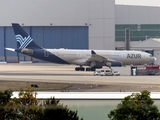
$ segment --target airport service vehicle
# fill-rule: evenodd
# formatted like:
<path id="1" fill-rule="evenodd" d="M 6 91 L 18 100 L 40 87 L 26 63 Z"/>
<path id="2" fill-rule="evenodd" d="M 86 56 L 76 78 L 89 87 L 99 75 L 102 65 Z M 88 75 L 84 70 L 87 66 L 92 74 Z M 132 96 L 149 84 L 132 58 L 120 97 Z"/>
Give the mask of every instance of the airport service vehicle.
<path id="1" fill-rule="evenodd" d="M 102 73 L 100 71 L 94 71 L 94 76 L 98 76 Z"/>
<path id="2" fill-rule="evenodd" d="M 118 71 L 104 70 L 100 70 L 102 71 L 94 71 L 94 76 L 100 76 L 98 75 L 105 76 L 119 76 L 120 74 L 120 72 Z"/>
<path id="3" fill-rule="evenodd" d="M 114 71 L 112 72 L 113 76 L 119 76 L 120 74 L 120 72 L 118 71 Z"/>
<path id="4" fill-rule="evenodd" d="M 103 76 L 112 76 L 113 74 L 112 75 L 112 70 L 101 70 L 100 75 Z"/>
<path id="5" fill-rule="evenodd" d="M 80 66 L 75 68 L 75 71 L 94 71 L 99 68 L 101 68 L 104 66 L 106 66 L 110 68 L 116 66 L 131 65 L 140 65 L 153 63 L 156 59 L 155 57 L 148 53 L 140 51 L 131 51 L 105 50 L 94 50 L 66 49 L 50 49 L 44 48 L 36 44 L 32 38 L 26 33 L 20 25 L 16 23 L 12 23 L 18 48 L 5 48 L 8 50 L 24 54 L 35 58 L 54 63 L 63 64 L 72 64 Z M 82 67 L 84 66 L 89 66 L 86 68 Z"/>

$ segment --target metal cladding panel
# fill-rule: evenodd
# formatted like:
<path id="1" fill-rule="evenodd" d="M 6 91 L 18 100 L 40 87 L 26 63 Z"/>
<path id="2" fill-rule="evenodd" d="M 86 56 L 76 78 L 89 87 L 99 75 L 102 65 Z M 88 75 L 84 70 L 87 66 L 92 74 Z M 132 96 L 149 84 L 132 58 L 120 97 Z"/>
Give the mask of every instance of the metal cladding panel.
<path id="1" fill-rule="evenodd" d="M 54 35 L 50 33 L 52 33 L 51 30 L 53 28 L 49 27 L 44 27 L 44 33 L 43 31 L 44 35 L 44 41 L 43 39 L 44 45 L 43 43 L 44 48 L 51 48 L 52 44 L 51 46 L 50 42 L 54 37 L 52 36 Z"/>
<path id="2" fill-rule="evenodd" d="M 4 56 L 4 27 L 0 27 L 0 56 Z"/>
<path id="3" fill-rule="evenodd" d="M 59 26 L 37 27 L 33 26 L 35 27 L 23 27 L 23 28 L 33 39 L 37 44 L 45 48 L 57 48 L 78 49 L 88 49 L 88 26 Z M 0 55 L 2 56 L 6 56 L 7 59 L 5 60 L 12 62 L 17 62 L 19 57 L 20 62 L 21 61 L 26 60 L 26 55 L 21 54 L 10 51 L 4 50 L 4 47 L 15 48 L 17 48 L 17 43 L 14 32 L 12 28 L 13 27 L 1 27 L 0 30 L 0 37 L 2 41 L 0 45 L 3 46 L 0 48 L 1 50 Z"/>
<path id="4" fill-rule="evenodd" d="M 78 27 L 72 26 L 55 26 L 51 27 L 44 27 L 44 47 L 47 48 L 58 48 L 56 49 L 60 48 L 75 49 L 88 49 L 88 28 L 87 26 L 81 27 L 83 26 L 76 26 Z"/>
<path id="5" fill-rule="evenodd" d="M 62 40 L 63 48 L 66 48 L 69 49 L 67 48 L 74 49 L 74 35 L 73 37 L 74 33 L 74 27 L 62 27 Z"/>
<path id="6" fill-rule="evenodd" d="M 89 49 L 89 30 L 88 29 L 90 28 L 86 27 L 85 30 L 85 45 L 86 49 Z"/>
<path id="7" fill-rule="evenodd" d="M 5 37 L 4 35 L 5 39 L 5 47 L 13 48 L 17 48 L 17 43 L 15 37 L 14 38 L 15 35 L 12 28 L 10 27 L 5 27 Z M 17 56 L 17 53 L 6 50 L 6 56 Z"/>
<path id="8" fill-rule="evenodd" d="M 115 36 L 115 26 L 114 21 L 115 23 L 114 19 L 106 19 L 104 22 L 104 37 L 107 38 L 114 38 Z M 109 41 L 113 43 L 114 42 L 116 41 L 114 39 L 113 41 Z M 108 41 L 107 40 L 107 42 L 108 42 Z"/>
<path id="9" fill-rule="evenodd" d="M 62 41 L 61 43 L 62 36 L 61 31 L 62 33 L 61 28 L 62 27 L 54 26 L 56 27 L 52 27 L 51 31 L 51 33 L 52 31 L 51 36 L 53 35 L 53 39 L 50 40 L 50 44 L 52 45 L 51 48 L 53 46 L 55 48 L 61 48 L 62 46 Z"/>
<path id="10" fill-rule="evenodd" d="M 123 5 L 116 5 L 115 8 L 115 24 L 160 24 L 160 13 L 157 11 L 160 11 L 160 7 L 156 7 L 144 6 L 139 6 Z"/>
<path id="11" fill-rule="evenodd" d="M 62 34 L 62 42 L 61 40 L 62 44 L 62 48 L 68 48 L 68 41 L 67 43 L 68 39 L 67 36 L 68 38 L 67 31 L 67 27 L 63 27 L 62 32 L 63 36 Z"/>
<path id="12" fill-rule="evenodd" d="M 43 47 L 43 27 L 30 27 L 31 33 L 31 35 L 30 35 L 32 38 L 38 45 Z"/>
<path id="13" fill-rule="evenodd" d="M 112 18 L 115 18 L 115 0 L 104 0 L 104 6 L 103 4 L 104 12 L 104 17 L 106 18 L 110 18 L 108 19 Z"/>
<path id="14" fill-rule="evenodd" d="M 104 27 L 105 29 L 104 22 L 105 22 L 104 19 L 92 19 L 91 21 L 90 19 L 91 26 L 89 28 L 89 33 L 90 31 L 89 37 L 92 38 L 101 38 L 105 36 L 103 35 L 107 33 L 104 33 Z"/>
<path id="15" fill-rule="evenodd" d="M 149 9 L 147 7 L 143 7 L 140 6 L 136 7 L 130 7 L 129 10 L 130 13 L 128 15 L 130 24 L 131 23 L 136 24 L 140 23 L 141 24 L 145 24 L 149 23 L 149 14 L 148 16 L 149 12 Z"/>
<path id="16" fill-rule="evenodd" d="M 115 18 L 115 24 L 125 24 L 129 23 L 129 16 L 128 18 L 129 11 L 129 7 L 122 5 L 116 5 L 115 8 L 115 16 L 116 20 Z"/>
<path id="17" fill-rule="evenodd" d="M 88 27 L 78 27 L 74 29 L 74 48 L 77 49 L 75 48 L 80 49 L 88 49 Z"/>
<path id="18" fill-rule="evenodd" d="M 59 48 L 61 45 L 61 34 L 60 36 L 61 32 L 61 27 L 60 27 L 54 26 L 56 27 L 44 27 L 44 38 L 43 43 L 45 44 L 43 44 L 45 48 Z"/>
<path id="19" fill-rule="evenodd" d="M 93 39 L 89 41 L 90 49 L 98 49 L 103 50 L 104 48 L 104 39 L 102 38 L 91 38 Z"/>
<path id="20" fill-rule="evenodd" d="M 159 10 L 160 12 L 160 7 L 151 7 L 149 10 L 149 23 L 152 24 L 159 23 L 160 25 L 160 14 Z"/>
<path id="21" fill-rule="evenodd" d="M 115 1 L 113 0 L 89 0 L 89 6 L 88 10 L 89 22 L 88 21 L 89 29 L 89 49 L 101 49 L 103 50 L 107 48 L 108 49 L 115 49 L 114 42 L 115 42 L 114 38 L 115 39 L 114 35 L 115 31 Z M 107 46 L 102 45 L 104 44 L 102 43 L 107 42 L 112 44 L 107 44 Z"/>
<path id="22" fill-rule="evenodd" d="M 47 26 L 51 24 L 52 22 L 52 25 L 74 26 L 76 25 L 80 26 L 86 24 L 84 23 L 88 21 L 88 0 L 17 0 L 13 1 L 9 0 L 0 0 L 0 11 L 1 19 L 0 26 L 6 26 L 10 25 L 11 22 L 15 22 L 15 21 L 26 26 Z M 5 10 L 5 15 L 4 13 Z"/>
<path id="23" fill-rule="evenodd" d="M 93 0 L 89 0 L 90 3 L 88 8 L 89 10 L 89 17 L 92 18 L 103 18 L 104 16 L 104 11 L 103 13 L 104 9 L 104 0 L 94 0 L 94 3 Z"/>

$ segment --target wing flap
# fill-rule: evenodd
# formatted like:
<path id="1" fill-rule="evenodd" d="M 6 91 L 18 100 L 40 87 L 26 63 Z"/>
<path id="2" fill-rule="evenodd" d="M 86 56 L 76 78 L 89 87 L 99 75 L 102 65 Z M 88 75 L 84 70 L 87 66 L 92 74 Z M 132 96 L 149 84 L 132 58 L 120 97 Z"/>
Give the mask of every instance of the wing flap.
<path id="1" fill-rule="evenodd" d="M 97 54 L 92 50 L 91 53 L 92 54 L 90 58 L 89 57 L 87 61 L 95 61 L 99 62 L 108 61 L 108 62 L 115 61 L 115 60 L 108 58 L 106 58 L 102 56 Z"/>

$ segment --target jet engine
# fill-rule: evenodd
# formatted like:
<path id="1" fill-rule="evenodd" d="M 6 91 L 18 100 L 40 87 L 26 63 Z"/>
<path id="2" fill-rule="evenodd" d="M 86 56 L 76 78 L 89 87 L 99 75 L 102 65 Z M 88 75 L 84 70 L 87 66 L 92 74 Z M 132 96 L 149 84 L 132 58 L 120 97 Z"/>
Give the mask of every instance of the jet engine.
<path id="1" fill-rule="evenodd" d="M 33 50 L 25 48 L 21 50 L 21 52 L 28 55 L 32 55 L 33 54 Z"/>
<path id="2" fill-rule="evenodd" d="M 122 62 L 116 61 L 112 61 L 111 63 L 111 67 L 121 67 L 122 66 Z"/>
<path id="3" fill-rule="evenodd" d="M 112 61 L 110 62 L 106 62 L 106 66 L 111 67 L 121 67 L 122 66 L 122 62 L 116 61 Z"/>

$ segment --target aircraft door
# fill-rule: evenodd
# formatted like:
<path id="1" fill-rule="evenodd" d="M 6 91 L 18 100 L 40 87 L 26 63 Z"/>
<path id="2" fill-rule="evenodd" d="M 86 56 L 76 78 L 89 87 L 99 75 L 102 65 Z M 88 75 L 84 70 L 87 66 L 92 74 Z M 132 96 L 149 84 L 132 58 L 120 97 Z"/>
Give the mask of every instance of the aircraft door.
<path id="1" fill-rule="evenodd" d="M 79 58 L 81 57 L 81 53 L 79 51 L 77 54 L 78 59 Z"/>
<path id="2" fill-rule="evenodd" d="M 44 51 L 44 57 L 49 57 L 49 52 L 45 50 Z"/>
<path id="3" fill-rule="evenodd" d="M 150 53 L 153 57 L 154 55 L 154 50 L 153 49 L 149 50 L 145 50 L 147 49 L 143 50 L 141 50 L 147 53 Z"/>

